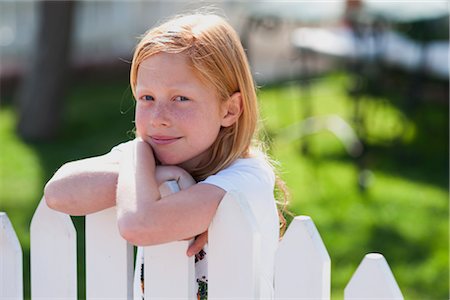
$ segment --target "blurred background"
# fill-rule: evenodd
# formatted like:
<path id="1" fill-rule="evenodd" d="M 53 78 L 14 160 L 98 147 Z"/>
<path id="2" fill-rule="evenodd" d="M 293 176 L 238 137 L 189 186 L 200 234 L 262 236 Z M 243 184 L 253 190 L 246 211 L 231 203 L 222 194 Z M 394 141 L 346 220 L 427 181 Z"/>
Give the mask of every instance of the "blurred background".
<path id="1" fill-rule="evenodd" d="M 248 55 L 257 84 L 262 117 L 263 133 L 273 157 L 280 162 L 280 172 L 291 193 L 290 211 L 295 215 L 310 215 L 315 222 L 331 257 L 332 271 L 332 299 L 342 299 L 345 285 L 366 253 L 377 252 L 384 254 L 406 299 L 449 299 L 449 198 L 449 3 L 445 1 L 330 1 L 326 2 L 226 1 L 211 2 L 183 1 L 3 1 L 0 8 L 0 211 L 6 211 L 19 237 L 24 253 L 25 297 L 29 299 L 29 227 L 32 215 L 41 198 L 45 183 L 64 162 L 107 153 L 114 145 L 133 138 L 134 102 L 129 85 L 128 73 L 134 46 L 146 30 L 171 15 L 205 7 L 226 17 L 239 33 Z M 84 263 L 84 237 L 79 235 L 79 265 Z M 84 231 L 84 217 L 73 217 L 77 230 Z M 84 271 L 79 274 L 79 296 L 84 297 Z"/>

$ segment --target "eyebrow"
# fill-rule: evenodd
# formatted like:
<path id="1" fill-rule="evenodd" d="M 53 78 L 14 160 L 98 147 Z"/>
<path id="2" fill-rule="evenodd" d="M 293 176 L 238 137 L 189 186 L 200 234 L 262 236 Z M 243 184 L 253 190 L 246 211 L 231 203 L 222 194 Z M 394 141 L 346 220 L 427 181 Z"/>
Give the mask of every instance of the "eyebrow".
<path id="1" fill-rule="evenodd" d="M 167 87 L 164 88 L 168 90 L 168 91 L 172 93 L 177 92 L 193 92 L 198 89 L 191 84 L 187 83 L 185 84 L 175 84 L 171 86 Z M 148 83 L 143 85 L 136 84 L 136 93 L 138 94 L 148 92 L 150 92 L 156 88 L 149 87 Z"/>

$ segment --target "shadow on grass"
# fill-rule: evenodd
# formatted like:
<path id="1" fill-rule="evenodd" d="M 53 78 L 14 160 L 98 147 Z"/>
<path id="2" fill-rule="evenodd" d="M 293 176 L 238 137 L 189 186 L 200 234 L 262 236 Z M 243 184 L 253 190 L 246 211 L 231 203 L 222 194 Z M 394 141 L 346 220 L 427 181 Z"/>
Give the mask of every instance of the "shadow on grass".
<path id="1" fill-rule="evenodd" d="M 371 143 L 365 142 L 364 150 L 361 156 L 354 158 L 350 157 L 345 151 L 320 151 L 319 154 L 313 148 L 307 156 L 315 162 L 333 160 L 345 162 L 352 162 L 361 170 L 373 170 L 373 169 L 399 177 L 419 182 L 431 184 L 446 189 L 450 188 L 448 180 L 449 176 L 449 131 L 448 124 L 449 118 L 448 107 L 435 106 L 430 108 L 424 109 L 424 115 L 419 116 L 414 120 L 417 131 L 414 139 L 410 141 L 406 144 L 399 141 L 395 141 L 379 143 Z M 309 144 L 310 137 L 306 137 L 301 139 Z M 298 154 L 303 155 L 301 146 L 299 147 Z M 273 140 L 273 135 L 268 138 Z M 314 148 L 314 144 L 308 146 Z"/>

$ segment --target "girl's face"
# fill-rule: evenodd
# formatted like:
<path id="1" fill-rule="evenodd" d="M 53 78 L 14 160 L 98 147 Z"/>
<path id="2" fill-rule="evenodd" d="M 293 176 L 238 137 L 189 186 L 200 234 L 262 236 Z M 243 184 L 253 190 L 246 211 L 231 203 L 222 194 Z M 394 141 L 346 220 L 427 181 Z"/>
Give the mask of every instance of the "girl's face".
<path id="1" fill-rule="evenodd" d="M 223 118 L 226 113 L 217 96 L 213 87 L 204 84 L 197 76 L 190 65 L 186 56 L 182 54 L 157 53 L 144 60 L 140 65 L 138 71 L 136 89 L 137 102 L 136 106 L 135 121 L 137 135 L 152 146 L 155 155 L 162 164 L 171 165 L 179 165 L 189 171 L 196 166 L 206 154 L 208 149 L 216 139 L 223 122 Z"/>

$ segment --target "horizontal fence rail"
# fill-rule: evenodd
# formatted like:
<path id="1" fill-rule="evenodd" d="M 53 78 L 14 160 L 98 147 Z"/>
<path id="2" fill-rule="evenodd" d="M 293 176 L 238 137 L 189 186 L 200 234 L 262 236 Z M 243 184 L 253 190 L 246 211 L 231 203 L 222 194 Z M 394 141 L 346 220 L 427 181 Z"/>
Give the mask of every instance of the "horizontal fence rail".
<path id="1" fill-rule="evenodd" d="M 140 278 L 142 261 L 145 261 L 144 282 L 145 299 L 175 298 L 196 299 L 194 256 L 187 257 L 186 252 L 192 241 L 179 241 L 154 246 L 138 247 L 135 263 L 133 253 L 134 248 L 123 239 L 118 232 L 115 207 L 86 216 L 86 299 L 142 299 Z M 231 298 L 260 298 L 260 280 L 259 276 L 261 237 L 256 221 L 247 203 L 233 193 L 226 193 L 209 228 L 208 247 L 208 299 Z M 33 217 L 30 230 L 31 240 L 31 299 L 77 299 L 77 271 L 76 232 L 70 216 L 51 210 L 42 199 Z M 314 223 L 309 216 L 297 216 L 291 223 L 279 245 L 275 258 L 274 299 L 298 298 L 309 299 L 330 299 L 330 257 Z M 404 299 L 385 258 L 380 254 L 372 253 L 365 256 L 344 291 L 344 299 Z M 22 252 L 19 242 L 6 213 L 0 213 L 0 299 L 23 299 Z M 177 191 L 177 187 L 170 182 L 165 188 L 164 193 Z"/>

